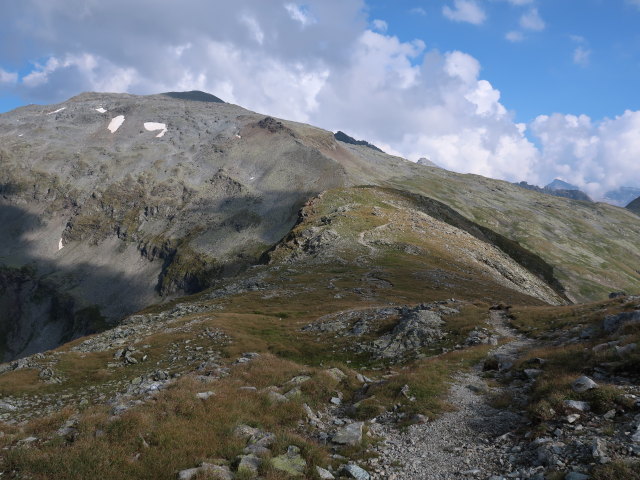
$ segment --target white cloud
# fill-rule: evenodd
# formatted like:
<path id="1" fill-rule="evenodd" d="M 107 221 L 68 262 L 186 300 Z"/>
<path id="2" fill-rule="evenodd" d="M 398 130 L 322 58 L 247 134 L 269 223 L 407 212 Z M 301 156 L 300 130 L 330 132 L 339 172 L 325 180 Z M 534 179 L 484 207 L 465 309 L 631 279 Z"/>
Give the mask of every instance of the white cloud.
<path id="1" fill-rule="evenodd" d="M 524 36 L 522 32 L 516 31 L 511 31 L 506 34 L 505 33 L 505 38 L 509 41 L 514 43 L 523 41 L 524 40 Z"/>
<path id="2" fill-rule="evenodd" d="M 426 16 L 427 14 L 427 13 L 425 9 L 421 7 L 414 7 L 409 10 L 409 13 L 422 16 Z"/>
<path id="3" fill-rule="evenodd" d="M 640 111 L 627 111 L 622 115 L 596 123 L 584 115 L 579 116 L 556 114 L 549 116 L 539 116 L 531 125 L 532 132 L 539 138 L 543 148 L 541 168 L 548 173 L 547 177 L 563 176 L 586 191 L 595 198 L 601 198 L 606 191 L 625 185 L 640 185 L 640 171 L 637 167 L 637 161 L 640 156 Z"/>
<path id="4" fill-rule="evenodd" d="M 0 84 L 6 84 L 11 85 L 17 83 L 18 77 L 17 73 L 12 72 L 8 72 L 1 68 L 0 69 Z"/>
<path id="5" fill-rule="evenodd" d="M 523 29 L 535 31 L 541 31 L 545 29 L 546 25 L 544 21 L 539 14 L 537 8 L 532 8 L 522 15 L 520 19 L 520 25 Z"/>
<path id="6" fill-rule="evenodd" d="M 475 0 L 454 0 L 454 7 L 452 8 L 447 5 L 443 6 L 442 11 L 443 15 L 447 18 L 454 21 L 472 23 L 470 24 L 478 25 L 482 24 L 486 19 L 486 13 Z"/>
<path id="7" fill-rule="evenodd" d="M 534 2 L 534 0 L 505 0 L 508 1 L 511 5 L 521 6 L 530 4 Z"/>
<path id="8" fill-rule="evenodd" d="M 574 50 L 573 57 L 573 62 L 577 65 L 584 67 L 588 66 L 590 61 L 591 52 L 592 51 L 588 49 L 581 46 L 579 46 Z"/>
<path id="9" fill-rule="evenodd" d="M 640 185 L 640 170 L 636 166 L 640 153 L 640 112 L 628 112 L 614 119 L 596 123 L 584 116 L 556 115 L 538 117 L 529 127 L 516 123 L 500 100 L 500 91 L 482 77 L 479 60 L 461 51 L 441 52 L 427 49 L 423 41 L 404 42 L 385 33 L 380 23 L 377 31 L 368 29 L 363 0 L 308 0 L 302 16 L 297 17 L 297 4 L 275 10 L 263 0 L 239 0 L 241 4 L 203 0 L 167 3 L 167 11 L 150 9 L 155 0 L 139 0 L 134 6 L 127 0 L 85 3 L 80 0 L 46 0 L 47 8 L 33 10 L 43 0 L 24 0 L 8 3 L 9 15 L 0 16 L 0 50 L 7 45 L 22 45 L 30 59 L 46 58 L 21 79 L 0 70 L 0 81 L 18 82 L 5 89 L 40 103 L 57 103 L 84 90 L 115 91 L 145 94 L 173 90 L 203 89 L 232 102 L 262 113 L 310 123 L 335 131 L 339 129 L 414 160 L 424 156 L 449 169 L 517 181 L 524 180 L 539 184 L 561 176 L 594 194 L 622 185 Z M 39 30 L 23 29 L 25 17 L 43 27 Z M 257 37 L 245 19 L 253 19 L 262 34 Z M 527 137 L 527 132 L 538 137 L 541 151 Z M 79 10 L 68 4 L 74 1 L 85 6 Z M 127 17 L 120 13 L 129 7 Z"/>
<path id="10" fill-rule="evenodd" d="M 289 3 L 284 5 L 285 9 L 289 14 L 292 19 L 300 23 L 304 27 L 306 27 L 315 23 L 316 23 L 316 19 L 311 14 L 308 7 L 303 5 L 298 5 L 293 3 Z"/>
<path id="11" fill-rule="evenodd" d="M 628 3 L 632 5 L 637 6 L 639 9 L 640 7 L 640 0 L 627 0 L 627 4 Z"/>
<path id="12" fill-rule="evenodd" d="M 373 19 L 372 25 L 374 29 L 375 30 L 381 33 L 385 33 L 388 29 L 388 23 L 384 21 L 379 19 L 375 19 L 374 21 Z"/>
<path id="13" fill-rule="evenodd" d="M 252 16 L 243 13 L 240 17 L 241 22 L 245 24 L 248 30 L 251 35 L 259 45 L 263 45 L 264 41 L 264 33 L 257 20 Z"/>

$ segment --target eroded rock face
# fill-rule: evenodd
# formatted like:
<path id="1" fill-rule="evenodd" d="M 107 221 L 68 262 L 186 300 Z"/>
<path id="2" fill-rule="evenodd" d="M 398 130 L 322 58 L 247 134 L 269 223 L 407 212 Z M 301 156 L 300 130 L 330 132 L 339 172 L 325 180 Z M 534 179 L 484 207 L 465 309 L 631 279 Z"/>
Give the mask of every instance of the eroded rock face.
<path id="1" fill-rule="evenodd" d="M 6 360 L 58 345 L 63 341 L 93 331 L 101 325 L 83 326 L 82 312 L 92 308 L 99 323 L 112 324 L 131 313 L 170 295 L 196 292 L 208 286 L 214 278 L 232 274 L 257 261 L 262 253 L 286 234 L 296 221 L 297 213 L 306 200 L 322 191 L 346 184 L 345 170 L 319 150 L 320 139 L 336 146 L 331 133 L 262 116 L 190 91 L 188 95 L 143 96 L 85 93 L 54 107 L 27 106 L 0 116 L 0 225 L 0 267 L 4 268 L 0 291 L 0 307 L 0 330 L 8 331 L 7 345 L 0 345 Z M 33 298 L 44 277 L 56 287 L 54 294 Z M 29 265 L 31 277 L 26 283 L 18 274 L 24 265 Z M 37 332 L 46 331 L 47 342 Z"/>
<path id="2" fill-rule="evenodd" d="M 368 352 L 377 358 L 398 360 L 418 354 L 421 349 L 442 340 L 446 335 L 443 329 L 445 316 L 459 313 L 455 300 L 420 305 L 416 307 L 398 307 L 380 308 L 348 311 L 330 315 L 304 327 L 302 331 L 331 333 L 362 339 L 354 343 L 354 349 L 361 352 Z M 395 325 L 390 331 L 372 340 L 367 340 L 365 336 L 369 336 L 377 331 L 382 323 L 388 322 L 395 319 Z"/>

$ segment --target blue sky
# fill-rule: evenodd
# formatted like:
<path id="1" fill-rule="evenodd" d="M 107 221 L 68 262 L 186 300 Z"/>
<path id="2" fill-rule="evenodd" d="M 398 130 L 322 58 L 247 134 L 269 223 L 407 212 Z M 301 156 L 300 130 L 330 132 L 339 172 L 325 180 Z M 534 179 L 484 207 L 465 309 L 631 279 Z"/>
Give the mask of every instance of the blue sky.
<path id="1" fill-rule="evenodd" d="M 557 176 L 577 185 L 596 198 L 620 186 L 640 186 L 640 94 L 640 0 L 241 0 L 234 2 L 203 0 L 110 0 L 23 0 L 5 3 L 0 21 L 0 113 L 28 103 L 55 104 L 86 90 L 148 94 L 171 90 L 203 89 L 252 110 L 345 131 L 412 160 L 425 156 L 448 169 L 543 185 Z"/>
<path id="2" fill-rule="evenodd" d="M 384 20 L 387 24 L 388 32 L 406 42 L 416 38 L 422 39 L 428 47 L 444 51 L 460 50 L 470 54 L 479 60 L 482 66 L 481 76 L 487 79 L 501 91 L 503 103 L 516 114 L 517 121 L 529 122 L 538 115 L 557 112 L 589 115 L 594 118 L 618 115 L 626 109 L 639 110 L 640 106 L 640 6 L 623 0 L 550 0 L 514 5 L 506 0 L 476 2 L 485 13 L 485 18 L 479 25 L 463 21 L 450 21 L 442 14 L 443 4 L 453 6 L 453 2 L 397 0 L 392 1 L 375 0 L 367 2 L 371 18 Z M 541 30 L 523 29 L 519 22 L 534 7 L 544 25 Z M 505 36 L 510 32 L 521 32 L 522 40 L 509 42 Z M 574 60 L 578 48 L 584 53 Z"/>

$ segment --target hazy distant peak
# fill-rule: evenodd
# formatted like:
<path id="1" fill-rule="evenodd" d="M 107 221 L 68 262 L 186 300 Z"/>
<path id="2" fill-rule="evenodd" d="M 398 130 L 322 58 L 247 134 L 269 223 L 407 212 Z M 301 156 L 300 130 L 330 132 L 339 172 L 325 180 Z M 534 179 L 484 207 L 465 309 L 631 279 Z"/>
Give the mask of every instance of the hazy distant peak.
<path id="1" fill-rule="evenodd" d="M 551 190 L 579 190 L 579 187 L 576 186 L 562 180 L 556 178 L 551 182 L 547 185 L 544 187 Z"/>

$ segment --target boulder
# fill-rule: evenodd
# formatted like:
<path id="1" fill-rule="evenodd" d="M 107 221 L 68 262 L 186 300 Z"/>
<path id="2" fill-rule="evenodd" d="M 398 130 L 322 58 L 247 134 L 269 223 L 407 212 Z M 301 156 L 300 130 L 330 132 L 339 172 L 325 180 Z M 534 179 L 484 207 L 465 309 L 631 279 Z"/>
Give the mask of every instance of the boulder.
<path id="1" fill-rule="evenodd" d="M 271 460 L 271 464 L 274 469 L 284 472 L 291 476 L 303 476 L 307 463 L 300 454 L 300 449 L 295 446 L 289 446 L 287 452 L 272 459 Z"/>
<path id="2" fill-rule="evenodd" d="M 243 455 L 238 457 L 238 461 L 237 472 L 252 475 L 258 475 L 258 470 L 262 462 L 260 458 L 252 454 L 247 455 Z"/>
<path id="3" fill-rule="evenodd" d="M 207 392 L 200 392 L 196 394 L 196 397 L 203 400 L 206 400 L 212 396 L 215 395 L 214 392 L 210 391 L 205 391 Z"/>
<path id="4" fill-rule="evenodd" d="M 592 389 L 598 388 L 598 384 L 588 377 L 586 376 L 582 376 L 573 382 L 572 386 L 572 390 L 578 393 L 582 393 Z"/>
<path id="5" fill-rule="evenodd" d="M 371 478 L 370 474 L 365 470 L 358 466 L 354 464 L 349 464 L 344 466 L 341 470 L 340 474 L 349 478 L 353 478 L 357 480 L 370 480 Z"/>
<path id="6" fill-rule="evenodd" d="M 333 368 L 325 370 L 325 373 L 337 382 L 339 382 L 347 378 L 347 375 L 338 368 Z"/>
<path id="7" fill-rule="evenodd" d="M 335 478 L 333 474 L 327 470 L 318 466 L 315 467 L 315 468 L 319 478 L 322 480 L 335 480 Z"/>
<path id="8" fill-rule="evenodd" d="M 640 310 L 629 312 L 624 312 L 619 314 L 613 315 L 609 315 L 604 318 L 602 326 L 603 330 L 607 333 L 612 333 L 616 331 L 625 325 L 630 324 L 636 324 L 640 323 Z"/>
<path id="9" fill-rule="evenodd" d="M 590 406 L 588 402 L 571 400 L 567 400 L 563 402 L 565 407 L 566 408 L 570 410 L 575 410 L 583 412 L 588 411 L 590 410 Z"/>
<path id="10" fill-rule="evenodd" d="M 356 422 L 341 428 L 337 430 L 332 439 L 334 443 L 345 445 L 357 445 L 361 443 L 362 439 L 362 435 L 364 423 L 362 422 Z"/>
<path id="11" fill-rule="evenodd" d="M 270 391 L 269 393 L 268 391 L 267 397 L 271 403 L 284 403 L 289 401 L 289 398 L 279 393 L 274 391 Z"/>

